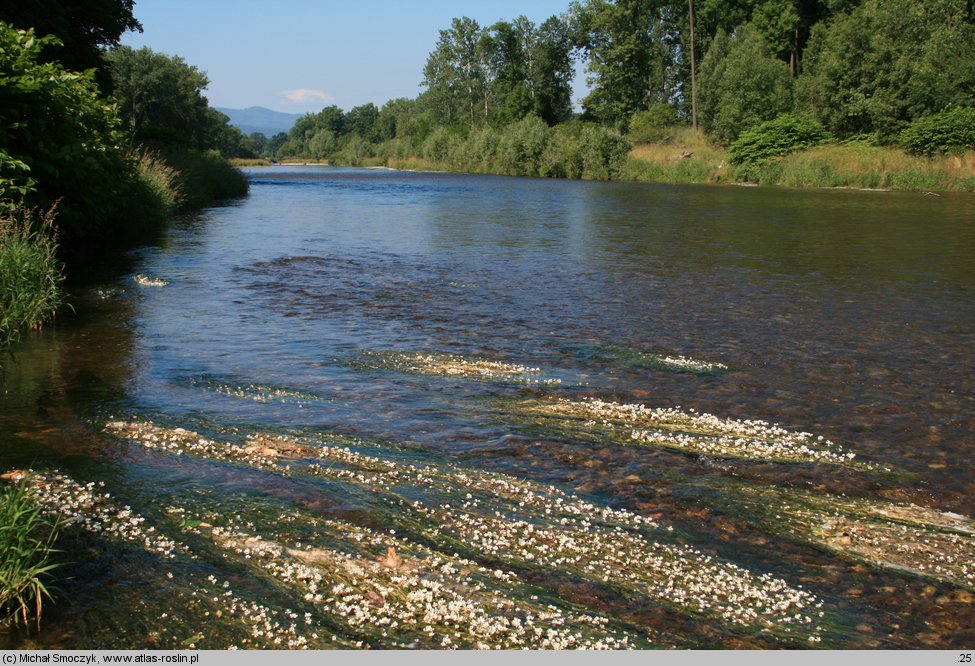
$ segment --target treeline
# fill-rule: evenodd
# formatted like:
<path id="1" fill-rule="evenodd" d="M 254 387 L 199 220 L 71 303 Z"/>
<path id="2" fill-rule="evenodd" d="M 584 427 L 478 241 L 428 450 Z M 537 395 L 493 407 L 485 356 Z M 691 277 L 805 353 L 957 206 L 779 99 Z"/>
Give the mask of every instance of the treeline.
<path id="1" fill-rule="evenodd" d="M 971 109 L 975 106 L 975 17 L 969 0 L 703 0 L 581 0 L 570 5 L 565 14 L 536 25 L 524 17 L 483 28 L 470 18 L 455 19 L 441 34 L 425 65 L 419 97 L 357 107 L 346 113 L 334 106 L 302 118 L 288 134 L 257 141 L 266 156 L 338 161 L 353 164 L 418 158 L 464 170 L 596 177 L 595 172 L 574 167 L 573 156 L 592 153 L 597 131 L 606 150 L 603 162 L 617 165 L 618 136 L 626 136 L 633 144 L 667 140 L 671 125 L 699 126 L 713 146 L 731 147 L 746 132 L 751 142 L 769 140 L 776 148 L 738 151 L 746 159 L 773 155 L 828 141 L 900 147 L 920 155 L 975 146 Z M 573 114 L 570 96 L 575 67 L 584 62 L 590 89 L 579 114 Z M 560 153 L 570 164 L 557 169 Z"/>
<path id="2" fill-rule="evenodd" d="M 205 74 L 175 57 L 118 46 L 123 31 L 142 29 L 133 15 L 131 0 L 96 0 L 82 3 L 49 1 L 42 3 L 5 3 L 0 9 L 0 345 L 23 327 L 37 325 L 51 315 L 60 300 L 61 261 L 143 241 L 177 211 L 246 192 L 246 179 L 226 161 L 226 157 L 247 154 L 247 140 L 226 118 L 209 107 L 203 93 L 207 83 Z"/>

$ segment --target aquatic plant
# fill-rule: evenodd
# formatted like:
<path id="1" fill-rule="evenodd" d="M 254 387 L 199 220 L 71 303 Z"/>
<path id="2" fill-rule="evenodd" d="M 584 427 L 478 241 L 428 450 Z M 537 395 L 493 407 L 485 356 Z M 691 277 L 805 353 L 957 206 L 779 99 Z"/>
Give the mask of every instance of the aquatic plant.
<path id="1" fill-rule="evenodd" d="M 385 547 L 385 556 L 369 557 L 303 543 L 291 546 L 240 531 L 231 525 L 209 528 L 209 536 L 218 546 L 250 561 L 255 568 L 304 593 L 303 597 L 351 635 L 374 646 L 483 649 L 512 648 L 556 649 L 619 649 L 631 646 L 630 638 L 614 627 L 607 618 L 585 613 L 570 612 L 511 594 L 511 577 L 499 577 L 472 561 L 441 555 L 416 544 L 337 521 L 317 521 L 318 530 L 342 531 L 349 542 L 362 543 L 373 553 Z"/>
<path id="2" fill-rule="evenodd" d="M 386 352 L 365 352 L 352 364 L 357 367 L 421 374 L 500 382 L 552 385 L 561 383 L 562 379 L 542 377 L 540 368 L 464 356 L 439 353 Z"/>
<path id="3" fill-rule="evenodd" d="M 31 613 L 40 626 L 44 600 L 52 598 L 51 590 L 45 581 L 58 565 L 51 561 L 61 521 L 45 516 L 30 486 L 22 480 L 14 477 L 6 477 L 16 482 L 0 491 L 0 622 L 10 622 L 19 623 L 26 627 Z"/>
<path id="4" fill-rule="evenodd" d="M 179 454 L 187 452 L 213 459 L 230 461 L 290 475 L 317 476 L 357 488 L 371 496 L 371 509 L 399 531 L 442 552 L 459 553 L 486 566 L 506 566 L 495 571 L 498 578 L 517 577 L 519 571 L 547 570 L 554 576 L 569 576 L 612 588 L 627 597 L 653 600 L 688 615 L 706 617 L 727 625 L 789 641 L 820 642 L 829 625 L 819 599 L 779 578 L 754 573 L 672 540 L 672 528 L 663 529 L 653 520 L 626 510 L 601 506 L 552 487 L 497 473 L 470 470 L 449 466 L 398 462 L 336 446 L 318 445 L 307 439 L 251 432 L 241 443 L 217 443 L 185 430 L 162 430 L 150 424 L 112 422 L 105 430 L 145 446 Z"/>
<path id="5" fill-rule="evenodd" d="M 19 207 L 0 207 L 0 345 L 4 345 L 26 328 L 37 328 L 50 319 L 63 300 L 63 279 L 61 262 L 57 259 L 57 248 L 53 208 L 45 212 Z"/>
<path id="6" fill-rule="evenodd" d="M 975 521 L 968 517 L 912 504 L 902 504 L 873 499 L 742 484 L 728 484 L 719 488 L 720 495 L 740 512 L 751 514 L 753 521 L 774 532 L 783 533 L 844 557 L 880 568 L 942 581 L 975 590 Z"/>
<path id="7" fill-rule="evenodd" d="M 190 384 L 195 387 L 199 387 L 232 397 L 263 403 L 281 402 L 292 404 L 299 404 L 321 400 L 319 396 L 308 392 L 278 385 L 248 383 L 232 377 L 224 377 L 209 375 L 204 375 L 190 380 Z"/>
<path id="8" fill-rule="evenodd" d="M 145 519 L 128 506 L 119 507 L 110 501 L 110 494 L 103 492 L 104 482 L 82 484 L 59 472 L 36 472 L 32 470 L 10 472 L 10 478 L 22 482 L 31 489 L 34 500 L 39 506 L 42 514 L 57 520 L 64 530 L 77 527 L 92 533 L 140 545 L 147 550 L 171 559 L 184 547 L 157 531 L 155 527 L 144 525 Z"/>
<path id="9" fill-rule="evenodd" d="M 879 471 L 886 469 L 876 464 L 856 460 L 855 454 L 822 437 L 805 432 L 794 432 L 760 420 L 740 420 L 723 418 L 693 410 L 683 411 L 679 408 L 649 408 L 642 404 L 626 404 L 590 398 L 578 401 L 563 399 L 523 400 L 504 407 L 518 418 L 529 419 L 533 428 L 565 437 L 663 448 L 701 455 L 796 463 L 819 463 Z"/>
<path id="10" fill-rule="evenodd" d="M 168 281 L 164 279 L 144 274 L 138 274 L 133 277 L 133 280 L 137 285 L 145 287 L 163 287 L 168 285 Z"/>
<path id="11" fill-rule="evenodd" d="M 702 360 L 689 357 L 682 354 L 659 354 L 624 346 L 597 344 L 580 344 L 563 347 L 577 356 L 619 363 L 627 366 L 696 374 L 712 374 L 730 370 L 729 366 L 719 362 Z"/>

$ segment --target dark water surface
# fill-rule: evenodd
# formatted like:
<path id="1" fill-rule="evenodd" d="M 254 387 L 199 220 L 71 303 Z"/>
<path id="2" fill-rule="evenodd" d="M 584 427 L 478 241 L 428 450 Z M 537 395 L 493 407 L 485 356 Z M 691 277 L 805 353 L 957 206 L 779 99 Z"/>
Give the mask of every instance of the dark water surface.
<path id="1" fill-rule="evenodd" d="M 69 579 L 50 627 L 26 645 L 100 647 L 246 645 L 226 618 L 191 630 L 211 610 L 191 605 L 164 577 L 229 580 L 238 596 L 279 612 L 307 602 L 288 582 L 261 578 L 246 561 L 214 552 L 213 539 L 195 529 L 213 507 L 251 523 L 248 533 L 283 539 L 273 524 L 278 509 L 400 534 L 437 551 L 436 539 L 343 487 L 234 464 L 149 450 L 101 431 L 109 420 L 146 421 L 220 437 L 260 432 L 355 436 L 370 456 L 511 475 L 577 494 L 587 501 L 653 518 L 676 529 L 670 539 L 759 574 L 770 573 L 818 596 L 832 619 L 823 647 L 970 647 L 975 637 L 975 608 L 969 582 L 902 572 L 803 537 L 733 499 L 742 487 L 858 498 L 975 516 L 975 198 L 956 195 L 610 184 L 313 167 L 248 170 L 252 192 L 246 200 L 174 222 L 162 245 L 136 252 L 117 280 L 74 287 L 75 315 L 17 345 L 4 360 L 0 388 L 0 456 L 4 469 L 58 470 L 81 482 L 104 481 L 112 496 L 196 553 L 169 562 L 96 537 L 73 538 Z M 876 474 L 822 465 L 715 457 L 571 436 L 513 412 L 504 405 L 553 396 L 692 409 L 734 419 L 756 419 L 823 436 L 892 473 Z M 585 576 L 518 566 L 475 549 L 460 554 L 489 568 L 509 569 L 566 608 L 586 607 L 652 643 L 682 647 L 770 647 L 796 644 L 778 634 L 716 622 L 706 612 L 628 594 L 628 588 Z M 536 368 L 561 384 L 530 384 L 421 374 L 399 364 L 371 364 L 372 352 L 451 354 Z M 633 361 L 642 353 L 722 363 L 728 371 L 698 373 Z M 428 643 L 385 640 L 349 630 L 344 638 L 380 647 Z M 396 496 L 437 506 L 446 502 L 403 487 Z M 165 280 L 165 286 L 140 286 L 135 275 Z M 962 529 L 963 553 L 971 553 L 973 537 Z"/>

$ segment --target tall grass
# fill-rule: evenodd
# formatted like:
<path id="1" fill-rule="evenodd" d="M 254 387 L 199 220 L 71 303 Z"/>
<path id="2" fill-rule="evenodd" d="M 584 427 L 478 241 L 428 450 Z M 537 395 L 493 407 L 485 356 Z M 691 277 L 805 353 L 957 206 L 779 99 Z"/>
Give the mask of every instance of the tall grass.
<path id="1" fill-rule="evenodd" d="M 44 581 L 57 564 L 50 562 L 54 551 L 53 545 L 59 530 L 59 523 L 44 516 L 41 507 L 34 501 L 33 494 L 25 481 L 0 490 L 0 622 L 27 625 L 32 614 L 39 626 L 44 599 L 52 599 L 51 590 Z"/>
<path id="2" fill-rule="evenodd" d="M 726 150 L 709 144 L 700 132 L 695 133 L 690 128 L 674 127 L 664 140 L 653 143 L 636 145 L 630 152 L 622 174 L 623 180 L 676 183 L 715 183 L 733 181 L 750 181 L 762 184 L 804 188 L 826 187 L 872 188 L 917 191 L 975 191 L 975 150 L 963 154 L 932 157 L 912 156 L 899 149 L 854 142 L 818 146 L 773 159 L 761 165 L 739 169 L 731 165 Z"/>
<path id="3" fill-rule="evenodd" d="M 183 204 L 185 198 L 182 185 L 180 181 L 180 173 L 158 154 L 144 150 L 136 155 L 137 176 L 140 182 L 148 188 L 149 192 L 167 218 L 179 209 Z"/>
<path id="4" fill-rule="evenodd" d="M 838 187 L 883 188 L 918 191 L 966 191 L 975 189 L 975 153 L 929 158 L 912 156 L 899 149 L 855 144 L 842 145 L 825 145 L 789 155 L 758 169 L 756 180 L 761 183 L 776 184 L 794 187 Z"/>
<path id="5" fill-rule="evenodd" d="M 63 299 L 61 264 L 57 257 L 57 247 L 54 228 L 54 209 L 42 212 L 15 206 L 7 206 L 0 215 L 0 346 L 9 342 L 25 328 L 36 328 L 52 317 Z"/>
<path id="6" fill-rule="evenodd" d="M 622 180 L 676 183 L 716 183 L 734 179 L 729 165 L 727 151 L 708 143 L 702 132 L 687 127 L 675 126 L 662 131 L 665 138 L 661 141 L 633 146 L 622 172 Z"/>
<path id="7" fill-rule="evenodd" d="M 179 174 L 178 185 L 182 198 L 180 209 L 189 210 L 201 208 L 217 201 L 245 196 L 248 191 L 247 178 L 216 151 L 202 151 L 181 149 L 166 151 L 163 155 L 165 162 Z"/>
<path id="8" fill-rule="evenodd" d="M 244 167 L 259 167 L 270 166 L 271 164 L 270 160 L 263 158 L 230 158 L 228 161 L 230 165 L 237 168 Z"/>

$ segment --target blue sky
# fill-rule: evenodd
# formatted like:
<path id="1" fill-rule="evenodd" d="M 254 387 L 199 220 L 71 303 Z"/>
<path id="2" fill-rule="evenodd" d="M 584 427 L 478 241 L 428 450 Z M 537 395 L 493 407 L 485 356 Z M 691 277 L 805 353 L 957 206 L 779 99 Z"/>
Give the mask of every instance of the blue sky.
<path id="1" fill-rule="evenodd" d="M 417 1 L 357 0 L 346 2 L 299 0 L 136 0 L 135 14 L 144 27 L 144 33 L 127 33 L 121 42 L 137 48 L 142 46 L 180 57 L 208 74 L 210 84 L 206 94 L 212 106 L 235 108 L 262 106 L 285 112 L 314 112 L 331 103 L 346 110 L 369 101 L 378 105 L 395 97 L 414 97 L 421 91 L 422 69 L 428 54 L 435 46 L 440 29 L 448 28 L 453 17 L 468 16 L 485 25 L 523 15 L 537 23 L 566 10 L 570 0 L 421 0 Z M 582 71 L 577 73 L 575 100 L 585 94 Z"/>

